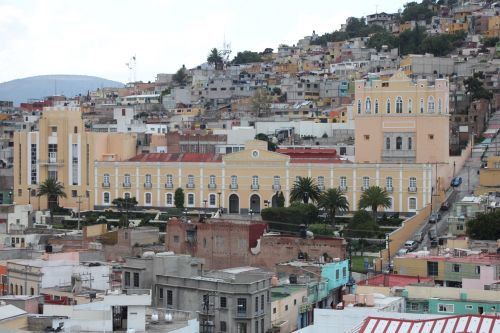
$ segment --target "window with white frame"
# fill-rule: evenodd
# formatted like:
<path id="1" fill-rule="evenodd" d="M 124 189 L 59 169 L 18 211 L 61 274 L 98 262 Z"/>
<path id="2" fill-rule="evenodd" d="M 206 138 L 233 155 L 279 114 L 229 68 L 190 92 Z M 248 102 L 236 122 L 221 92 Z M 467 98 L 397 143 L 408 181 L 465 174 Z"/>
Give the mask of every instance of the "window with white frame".
<path id="1" fill-rule="evenodd" d="M 413 197 L 410 197 L 409 200 L 408 207 L 409 205 L 409 210 L 412 210 L 413 211 L 417 209 L 417 199 Z"/>
<path id="2" fill-rule="evenodd" d="M 434 98 L 433 96 L 429 96 L 428 101 L 428 105 L 427 109 L 428 113 L 434 113 L 435 107 Z"/>
<path id="3" fill-rule="evenodd" d="M 410 113 L 411 115 L 413 107 L 412 99 L 409 99 L 408 102 L 408 113 Z"/>
<path id="4" fill-rule="evenodd" d="M 386 113 L 389 114 L 391 110 L 391 102 L 389 98 L 388 97 L 386 104 Z"/>
<path id="5" fill-rule="evenodd" d="M 367 97 L 365 103 L 365 112 L 367 113 L 371 113 L 371 101 L 370 97 Z"/>
<path id="6" fill-rule="evenodd" d="M 273 183 L 275 186 L 279 186 L 280 184 L 280 176 L 274 176 L 273 179 Z"/>
<path id="7" fill-rule="evenodd" d="M 325 188 L 325 180 L 324 176 L 318 176 L 317 180 L 318 182 L 318 187 L 320 190 L 324 190 Z"/>
<path id="8" fill-rule="evenodd" d="M 379 103 L 377 98 L 375 101 L 374 113 L 377 114 L 378 114 L 379 108 Z"/>
<path id="9" fill-rule="evenodd" d="M 188 179 L 187 187 L 189 188 L 193 188 L 194 186 L 194 175 L 188 175 L 187 179 Z"/>
<path id="10" fill-rule="evenodd" d="M 339 184 L 341 189 L 347 189 L 347 177 L 345 176 L 341 176 L 340 179 Z"/>
<path id="11" fill-rule="evenodd" d="M 364 176 L 362 179 L 363 184 L 363 188 L 364 190 L 368 189 L 369 185 L 369 178 L 368 176 Z"/>
<path id="12" fill-rule="evenodd" d="M 403 112 L 403 103 L 402 98 L 398 96 L 396 99 L 396 113 L 400 113 L 399 114 Z"/>
<path id="13" fill-rule="evenodd" d="M 236 175 L 232 175 L 231 178 L 231 183 L 230 185 L 231 189 L 237 189 L 238 187 L 238 179 Z"/>
<path id="14" fill-rule="evenodd" d="M 124 177 L 124 185 L 126 186 L 130 186 L 131 182 L 131 179 L 130 174 L 125 174 Z"/>
<path id="15" fill-rule="evenodd" d="M 173 175 L 171 174 L 167 174 L 166 177 L 166 186 L 169 188 L 173 188 Z"/>
<path id="16" fill-rule="evenodd" d="M 167 193 L 166 196 L 166 206 L 173 206 L 173 194 L 171 193 Z"/>
<path id="17" fill-rule="evenodd" d="M 209 188 L 216 188 L 216 176 L 214 175 L 210 175 L 209 178 Z"/>
<path id="18" fill-rule="evenodd" d="M 387 137 L 386 140 L 386 150 L 390 150 L 391 148 L 391 142 L 389 137 Z"/>
<path id="19" fill-rule="evenodd" d="M 209 206 L 214 207 L 216 206 L 216 195 L 214 194 L 210 194 L 209 197 Z"/>
<path id="20" fill-rule="evenodd" d="M 145 177 L 145 182 L 147 185 L 151 185 L 152 183 L 152 178 L 151 174 L 146 174 Z"/>
<path id="21" fill-rule="evenodd" d="M 357 105 L 357 113 L 360 114 L 361 114 L 361 100 L 358 100 Z"/>
<path id="22" fill-rule="evenodd" d="M 110 193 L 108 192 L 104 192 L 103 195 L 103 204 L 105 205 L 109 205 L 110 203 Z"/>
<path id="23" fill-rule="evenodd" d="M 187 197 L 188 198 L 187 203 L 187 205 L 192 207 L 193 205 L 194 207 L 195 201 L 195 197 L 193 193 L 189 193 Z"/>
<path id="24" fill-rule="evenodd" d="M 410 137 L 408 137 L 408 150 L 412 150 L 412 138 Z"/>
<path id="25" fill-rule="evenodd" d="M 147 205 L 151 205 L 152 203 L 152 194 L 150 192 L 146 192 L 144 196 L 144 204 Z"/>
<path id="26" fill-rule="evenodd" d="M 393 187 L 393 178 L 391 177 L 386 177 L 386 190 L 391 191 L 392 191 Z"/>
<path id="27" fill-rule="evenodd" d="M 110 175 L 106 173 L 103 176 L 103 182 L 104 186 L 109 186 L 110 182 Z"/>
<path id="28" fill-rule="evenodd" d="M 410 177 L 409 180 L 409 187 L 412 189 L 416 189 L 417 185 L 417 181 L 416 177 Z"/>
<path id="29" fill-rule="evenodd" d="M 259 177 L 254 175 L 253 177 L 252 175 L 252 187 L 257 188 L 259 187 Z"/>

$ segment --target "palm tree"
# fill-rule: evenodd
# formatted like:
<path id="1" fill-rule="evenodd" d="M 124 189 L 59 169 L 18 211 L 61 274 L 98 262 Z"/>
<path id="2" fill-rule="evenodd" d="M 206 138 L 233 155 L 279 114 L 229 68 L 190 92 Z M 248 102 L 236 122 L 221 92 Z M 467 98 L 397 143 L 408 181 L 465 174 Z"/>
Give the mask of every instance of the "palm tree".
<path id="1" fill-rule="evenodd" d="M 217 50 L 217 48 L 213 48 L 210 52 L 207 58 L 207 63 L 215 65 L 216 70 L 217 69 L 223 69 L 223 59 L 221 55 L 220 51 Z"/>
<path id="2" fill-rule="evenodd" d="M 325 192 L 320 195 L 318 202 L 318 206 L 325 209 L 332 222 L 333 226 L 335 223 L 335 215 L 338 210 L 345 211 L 349 210 L 349 204 L 346 197 L 341 193 L 343 192 L 336 188 L 331 188 Z"/>
<path id="3" fill-rule="evenodd" d="M 64 186 L 59 182 L 55 179 L 49 178 L 40 184 L 37 195 L 38 197 L 45 196 L 47 197 L 50 214 L 51 224 L 53 224 L 53 212 L 55 207 L 59 205 L 59 198 L 61 197 L 66 198 L 67 196 L 64 190 Z"/>
<path id="4" fill-rule="evenodd" d="M 293 202 L 302 201 L 306 204 L 309 203 L 310 198 L 313 202 L 318 201 L 320 196 L 320 192 L 318 187 L 314 180 L 310 177 L 301 177 L 299 176 L 293 185 L 292 189 L 290 193 L 290 200 Z"/>
<path id="5" fill-rule="evenodd" d="M 362 193 L 359 202 L 359 206 L 361 210 L 365 208 L 370 207 L 372 211 L 373 217 L 376 218 L 378 207 L 389 208 L 392 206 L 391 199 L 388 194 L 385 190 L 378 186 L 371 186 Z"/>

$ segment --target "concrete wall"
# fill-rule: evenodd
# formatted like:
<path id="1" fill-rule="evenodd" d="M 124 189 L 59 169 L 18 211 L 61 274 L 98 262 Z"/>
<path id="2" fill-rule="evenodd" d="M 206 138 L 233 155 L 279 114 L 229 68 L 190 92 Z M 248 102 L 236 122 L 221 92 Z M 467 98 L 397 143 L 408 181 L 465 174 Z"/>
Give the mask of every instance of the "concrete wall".
<path id="1" fill-rule="evenodd" d="M 302 299 L 307 296 L 307 289 L 305 288 L 296 292 L 287 297 L 282 298 L 272 302 L 271 307 L 271 321 L 273 325 L 277 324 L 282 321 L 286 322 L 281 328 L 280 332 L 292 332 L 298 329 L 298 318 L 300 305 L 303 303 Z M 276 313 L 274 313 L 274 309 L 276 309 Z"/>

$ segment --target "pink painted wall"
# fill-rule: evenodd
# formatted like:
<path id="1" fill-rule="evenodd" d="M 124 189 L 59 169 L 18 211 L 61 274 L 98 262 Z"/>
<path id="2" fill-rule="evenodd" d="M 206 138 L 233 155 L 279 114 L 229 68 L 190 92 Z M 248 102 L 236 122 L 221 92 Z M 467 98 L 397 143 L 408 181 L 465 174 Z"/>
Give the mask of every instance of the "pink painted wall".
<path id="1" fill-rule="evenodd" d="M 480 266 L 480 279 L 470 279 L 462 278 L 462 289 L 475 289 L 484 290 L 484 285 L 490 285 L 497 282 L 500 282 L 500 280 L 495 279 L 496 277 L 496 268 L 491 266 Z"/>

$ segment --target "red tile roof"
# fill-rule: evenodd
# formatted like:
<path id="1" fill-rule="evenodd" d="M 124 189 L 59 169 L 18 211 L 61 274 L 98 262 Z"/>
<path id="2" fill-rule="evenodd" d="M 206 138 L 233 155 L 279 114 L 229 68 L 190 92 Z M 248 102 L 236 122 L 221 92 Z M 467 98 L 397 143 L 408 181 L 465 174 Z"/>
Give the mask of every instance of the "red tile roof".
<path id="1" fill-rule="evenodd" d="M 216 163 L 222 161 L 222 155 L 218 154 L 208 153 L 144 153 L 135 156 L 126 161 L 131 162 L 203 162 Z"/>
<path id="2" fill-rule="evenodd" d="M 417 277 L 405 275 L 391 274 L 381 274 L 365 280 L 358 283 L 358 285 L 363 286 L 376 286 L 395 287 L 397 286 L 402 287 L 406 286 L 410 284 L 432 282 L 434 279 L 427 277 Z"/>

